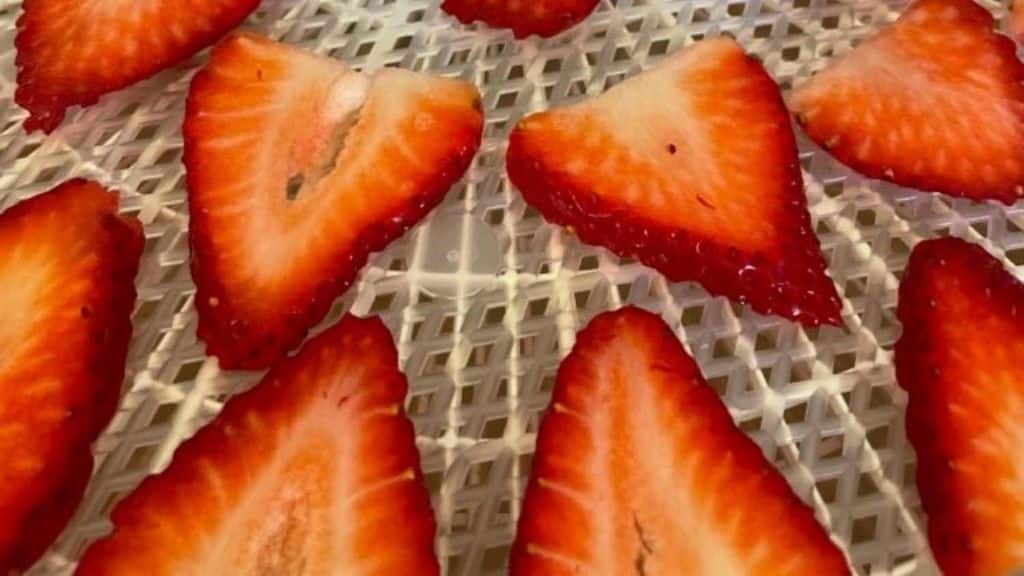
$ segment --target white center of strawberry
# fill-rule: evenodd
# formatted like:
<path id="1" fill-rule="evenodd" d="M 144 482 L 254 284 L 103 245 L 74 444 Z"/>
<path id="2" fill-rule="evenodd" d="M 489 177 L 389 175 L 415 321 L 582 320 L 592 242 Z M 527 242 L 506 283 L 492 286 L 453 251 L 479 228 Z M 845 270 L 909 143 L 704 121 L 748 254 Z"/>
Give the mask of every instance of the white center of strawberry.
<path id="1" fill-rule="evenodd" d="M 360 111 L 367 98 L 371 82 L 370 76 L 351 71 L 347 71 L 339 76 L 330 87 L 321 105 L 319 117 L 313 119 L 315 125 L 306 139 L 301 139 L 295 143 L 299 164 L 289 177 L 286 188 L 286 196 L 293 201 L 303 189 L 310 189 L 326 176 L 336 167 L 338 158 L 345 146 L 348 135 L 358 120 Z"/>
<path id="2" fill-rule="evenodd" d="M 330 123 L 342 123 L 353 114 L 357 113 L 366 100 L 371 83 L 370 76 L 356 72 L 351 72 L 341 76 L 332 86 L 325 107 L 326 121 Z"/>

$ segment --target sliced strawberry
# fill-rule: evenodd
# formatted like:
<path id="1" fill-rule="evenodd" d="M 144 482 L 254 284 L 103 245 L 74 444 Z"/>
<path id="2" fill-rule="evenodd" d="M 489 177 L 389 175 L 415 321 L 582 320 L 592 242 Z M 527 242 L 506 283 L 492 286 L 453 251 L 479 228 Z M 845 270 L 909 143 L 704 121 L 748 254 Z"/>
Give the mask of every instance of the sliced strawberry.
<path id="1" fill-rule="evenodd" d="M 1018 42 L 1024 42 L 1024 0 L 1013 0 L 1012 9 L 1009 24 L 1009 31 Z"/>
<path id="2" fill-rule="evenodd" d="M 226 368 L 262 368 L 299 344 L 308 329 L 325 315 L 332 301 L 350 285 L 370 253 L 383 248 L 428 213 L 464 173 L 481 141 L 482 116 L 478 91 L 468 83 L 389 68 L 370 75 L 354 72 L 341 62 L 251 35 L 236 35 L 216 47 L 209 65 L 194 78 L 189 97 L 184 132 L 191 218 L 192 269 L 198 287 L 199 335 Z"/>
<path id="3" fill-rule="evenodd" d="M 94 104 L 101 95 L 124 88 L 185 60 L 242 22 L 258 5 L 260 0 L 110 0 L 93 1 L 75 0 L 24 0 L 15 43 L 17 48 L 18 85 L 15 100 L 30 112 L 24 129 L 50 132 L 60 124 L 69 106 Z"/>
<path id="4" fill-rule="evenodd" d="M 83 576 L 98 575 L 354 574 L 383 576 L 440 574 L 434 547 L 435 525 L 428 494 L 422 480 L 413 426 L 402 410 L 407 384 L 397 365 L 397 354 L 388 331 L 379 320 L 348 317 L 308 343 L 297 356 L 282 360 L 254 389 L 231 399 L 216 419 L 179 447 L 168 469 L 148 479 L 114 509 L 114 533 L 87 550 L 76 573 Z"/>
<path id="5" fill-rule="evenodd" d="M 1024 568 L 1024 459 L 1020 456 L 1024 440 L 1024 287 L 982 248 L 958 239 L 950 238 L 923 242 L 914 249 L 900 288 L 898 313 L 904 332 L 895 349 L 895 361 L 899 383 L 908 391 L 907 431 L 917 453 L 917 482 L 926 514 L 929 537 L 935 557 L 946 575 L 1008 575 Z"/>
<path id="6" fill-rule="evenodd" d="M 532 35 L 549 37 L 566 30 L 583 21 L 598 5 L 598 0 L 443 0 L 442 9 L 456 17 L 460 21 L 466 25 L 479 20 L 492 27 L 511 29 L 515 37 L 522 38 Z"/>
<path id="7" fill-rule="evenodd" d="M 697 280 L 710 291 L 745 302 L 760 312 L 777 314 L 810 325 L 840 323 L 840 303 L 834 286 L 825 273 L 825 265 L 808 216 L 794 135 L 778 88 L 761 66 L 730 39 L 716 39 L 679 52 L 651 70 L 612 88 L 605 94 L 581 104 L 528 116 L 512 132 L 508 157 L 508 174 L 528 202 L 554 223 L 573 227 L 585 242 L 603 245 L 623 256 L 634 256 L 674 280 Z"/>
<path id="8" fill-rule="evenodd" d="M 120 393 L 131 330 L 131 315 L 135 298 L 134 280 L 144 240 L 138 221 L 117 216 L 117 197 L 91 181 L 75 180 L 18 204 L 0 215 L 0 345 L 0 574 L 19 573 L 29 567 L 58 535 L 78 505 L 93 467 L 90 445 L 112 418 Z"/>
<path id="9" fill-rule="evenodd" d="M 1024 65 L 1017 59 L 1013 41 L 993 31 L 993 15 L 970 0 L 917 0 L 896 23 L 842 57 L 797 90 L 792 99 L 793 109 L 808 135 L 845 164 L 869 176 L 920 189 L 976 199 L 994 199 L 1009 204 L 1024 196 Z"/>
<path id="10" fill-rule="evenodd" d="M 575 348 L 560 366 L 551 406 L 541 425 L 533 467 L 511 560 L 511 576 L 576 575 L 606 576 L 718 575 L 829 576 L 849 573 L 844 555 L 757 447 L 735 424 L 711 387 L 705 383 L 696 365 L 664 323 L 651 313 L 629 308 L 597 317 L 579 336 Z"/>

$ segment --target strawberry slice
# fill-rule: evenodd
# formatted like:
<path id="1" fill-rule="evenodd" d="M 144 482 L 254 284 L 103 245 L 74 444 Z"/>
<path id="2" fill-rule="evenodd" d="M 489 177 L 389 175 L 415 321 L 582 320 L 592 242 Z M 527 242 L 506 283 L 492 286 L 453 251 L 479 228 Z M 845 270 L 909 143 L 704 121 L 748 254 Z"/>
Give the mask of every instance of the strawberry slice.
<path id="1" fill-rule="evenodd" d="M 928 521 L 928 532 L 934 555 L 946 575 L 1015 575 L 1024 565 L 1024 460 L 1020 455 L 1024 437 L 1024 287 L 981 247 L 958 239 L 949 238 L 922 242 L 914 250 L 900 286 L 898 313 L 904 332 L 895 349 L 895 362 L 899 384 L 908 391 L 907 433 L 917 452 L 917 482 Z"/>
<path id="2" fill-rule="evenodd" d="M 970 0 L 917 0 L 896 23 L 836 61 L 797 90 L 792 99 L 793 110 L 809 136 L 843 163 L 869 176 L 920 189 L 976 199 L 993 199 L 1009 204 L 1024 196 L 1024 65 L 1018 59 L 1013 41 L 993 31 L 993 15 Z"/>
<path id="3" fill-rule="evenodd" d="M 840 304 L 834 285 L 825 273 L 825 264 L 808 216 L 794 135 L 778 88 L 758 62 L 748 57 L 734 40 L 724 38 L 706 41 L 671 56 L 651 70 L 619 84 L 597 98 L 576 105 L 526 117 L 512 133 L 507 159 L 509 176 L 525 198 L 553 223 L 572 227 L 584 241 L 608 247 L 619 255 L 635 257 L 674 280 L 696 280 L 711 292 L 746 302 L 760 312 L 780 315 L 808 325 L 840 324 Z"/>
<path id="4" fill-rule="evenodd" d="M 1009 31 L 1018 42 L 1024 42 L 1024 0 L 1014 0 L 1012 6 L 1009 24 Z"/>
<path id="5" fill-rule="evenodd" d="M 260 0 L 133 0 L 23 0 L 23 13 L 17 23 L 18 31 L 15 42 L 17 48 L 18 86 L 15 97 L 17 103 L 31 112 L 24 129 L 51 132 L 61 123 L 69 106 L 95 104 L 101 95 L 124 88 L 186 60 L 239 24 L 258 6 Z"/>
<path id="6" fill-rule="evenodd" d="M 20 573 L 34 563 L 61 531 L 80 502 L 93 465 L 90 446 L 114 414 L 120 393 L 131 330 L 131 318 L 135 297 L 134 281 L 144 240 L 139 222 L 117 215 L 117 197 L 91 181 L 75 180 L 20 203 L 0 215 L 0 344 L 0 523 L 0 574 Z"/>
<path id="7" fill-rule="evenodd" d="M 483 122 L 478 91 L 468 83 L 390 68 L 371 74 L 356 73 L 341 62 L 251 35 L 236 35 L 215 48 L 210 64 L 194 78 L 189 95 L 184 133 L 191 220 L 192 270 L 198 289 L 199 335 L 226 368 L 263 368 L 300 343 L 307 330 L 325 315 L 332 301 L 350 285 L 371 252 L 382 249 L 428 213 L 464 173 L 480 143 Z"/>
<path id="8" fill-rule="evenodd" d="M 524 38 L 531 35 L 550 37 L 568 29 L 583 21 L 598 5 L 598 0 L 443 0 L 442 9 L 454 16 L 461 22 L 465 24 L 481 21 L 494 28 L 510 28 L 516 38 Z"/>
<path id="9" fill-rule="evenodd" d="M 231 399 L 216 419 L 179 447 L 168 469 L 149 478 L 117 506 L 112 515 L 115 532 L 86 551 L 77 572 L 81 576 L 119 574 L 179 575 L 276 574 L 438 575 L 440 570 L 434 553 L 435 524 L 428 494 L 422 480 L 413 426 L 402 410 L 407 384 L 397 365 L 397 354 L 388 331 L 379 320 L 348 317 L 308 343 L 295 357 L 282 360 L 255 388 Z"/>
<path id="10" fill-rule="evenodd" d="M 653 576 L 743 574 L 829 576 L 849 573 L 844 555 L 757 447 L 733 422 L 727 410 L 673 334 L 658 317 L 633 307 L 600 315 L 579 335 L 575 348 L 560 367 L 550 409 L 541 424 L 533 466 L 511 560 L 511 576 L 571 575 L 616 576 L 631 574 Z"/>

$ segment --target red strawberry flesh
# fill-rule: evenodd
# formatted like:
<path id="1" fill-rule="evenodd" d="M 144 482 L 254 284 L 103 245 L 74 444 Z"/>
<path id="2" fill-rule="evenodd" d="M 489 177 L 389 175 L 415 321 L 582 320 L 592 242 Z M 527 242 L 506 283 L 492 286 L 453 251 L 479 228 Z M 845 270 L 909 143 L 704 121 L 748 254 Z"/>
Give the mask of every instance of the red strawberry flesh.
<path id="1" fill-rule="evenodd" d="M 551 405 L 541 424 L 533 467 L 511 560 L 511 576 L 546 576 L 584 574 L 595 576 L 635 574 L 644 576 L 745 574 L 823 576 L 849 574 L 844 556 L 752 440 L 736 427 L 723 404 L 668 327 L 655 315 L 631 308 L 599 316 L 580 334 L 573 350 L 560 367 Z"/>
<path id="2" fill-rule="evenodd" d="M 91 181 L 75 180 L 20 203 L 0 215 L 0 309 L 5 311 L 0 327 L 0 470 L 0 574 L 26 571 L 56 538 L 80 502 L 93 465 L 90 445 L 114 415 L 121 388 L 131 330 L 131 318 L 135 297 L 134 282 L 144 239 L 138 221 L 117 216 L 117 197 Z"/>
<path id="3" fill-rule="evenodd" d="M 1020 0 L 1014 0 L 1012 6 L 1009 24 L 1010 34 L 1019 42 L 1024 42 L 1024 1 Z"/>
<path id="4" fill-rule="evenodd" d="M 31 113 L 24 126 L 29 131 L 37 129 L 50 132 L 61 123 L 68 107 L 93 105 L 101 95 L 124 88 L 185 60 L 242 22 L 259 5 L 259 0 L 99 0 L 24 0 L 15 43 L 17 48 L 18 85 L 15 100 Z"/>
<path id="5" fill-rule="evenodd" d="M 797 90 L 792 99 L 794 111 L 809 136 L 845 164 L 869 176 L 924 190 L 981 200 L 992 199 L 1011 204 L 1024 195 L 1024 66 L 1016 55 L 1016 48 L 1012 40 L 993 31 L 993 15 L 970 0 L 917 0 L 897 22 L 836 61 Z"/>
<path id="6" fill-rule="evenodd" d="M 379 319 L 365 320 L 349 316 L 311 341 L 295 357 L 283 360 L 253 389 L 229 400 L 221 415 L 178 448 L 168 469 L 150 478 L 118 505 L 113 513 L 114 533 L 87 550 L 76 573 L 84 576 L 114 574 L 332 574 L 340 572 L 376 576 L 440 574 L 433 548 L 435 525 L 427 491 L 422 482 L 413 426 L 402 410 L 407 384 L 397 367 L 397 354 L 390 335 Z"/>
<path id="7" fill-rule="evenodd" d="M 583 21 L 598 6 L 599 0 L 444 0 L 441 7 L 466 25 L 480 20 L 493 28 L 510 28 L 518 39 L 532 35 L 550 37 L 568 29 Z"/>
<path id="8" fill-rule="evenodd" d="M 780 93 L 768 74 L 732 40 L 716 38 L 672 55 L 649 71 L 619 84 L 601 96 L 570 107 L 535 114 L 521 121 L 512 134 L 508 154 L 508 173 L 527 201 L 552 222 L 573 228 L 585 242 L 606 246 L 619 255 L 636 257 L 676 281 L 695 280 L 711 292 L 747 303 L 759 312 L 779 315 L 810 325 L 840 324 L 840 302 L 825 267 L 807 210 L 795 141 Z"/>
<path id="9" fill-rule="evenodd" d="M 1020 454 L 1024 437 L 1024 287 L 1000 263 L 980 247 L 955 238 L 926 241 L 916 245 L 900 286 L 898 313 L 904 332 L 894 351 L 899 384 L 908 391 L 907 433 L 917 452 L 917 483 L 926 514 L 929 538 L 936 559 L 946 574 L 971 575 L 1010 574 L 1024 566 L 1024 461 Z"/>
<path id="10" fill-rule="evenodd" d="M 300 343 L 307 330 L 324 316 L 334 299 L 349 287 L 371 252 L 382 249 L 428 213 L 466 170 L 480 142 L 482 122 L 478 92 L 467 83 L 390 68 L 370 75 L 353 72 L 341 62 L 251 35 L 236 35 L 216 48 L 209 64 L 192 82 L 184 130 L 191 219 L 192 270 L 198 289 L 199 335 L 225 368 L 264 368 Z"/>

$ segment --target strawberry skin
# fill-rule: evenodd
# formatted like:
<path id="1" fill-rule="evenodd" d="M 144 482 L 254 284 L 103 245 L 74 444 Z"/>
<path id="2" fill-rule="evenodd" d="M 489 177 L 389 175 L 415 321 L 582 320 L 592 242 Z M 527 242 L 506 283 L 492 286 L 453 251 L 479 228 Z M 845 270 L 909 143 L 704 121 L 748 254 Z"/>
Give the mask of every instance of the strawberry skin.
<path id="1" fill-rule="evenodd" d="M 131 315 L 136 297 L 134 282 L 144 239 L 138 221 L 117 216 L 117 197 L 93 182 L 74 179 L 46 193 L 21 202 L 0 215 L 0 309 L 5 313 L 0 328 L 0 471 L 0 574 L 19 573 L 31 566 L 59 534 L 79 504 L 93 467 L 90 445 L 112 418 L 119 398 L 131 332 Z"/>
<path id="2" fill-rule="evenodd" d="M 242 22 L 259 5 L 259 0 L 109 0 L 23 0 L 23 13 L 17 23 L 18 32 L 16 37 L 18 81 L 15 100 L 31 114 L 24 124 L 27 131 L 40 130 L 51 132 L 62 122 L 67 108 L 75 105 L 86 106 L 96 103 L 101 95 L 124 88 L 184 61 Z"/>
<path id="3" fill-rule="evenodd" d="M 407 387 L 390 334 L 379 320 L 348 317 L 309 342 L 295 357 L 282 360 L 254 389 L 230 399 L 218 417 L 179 447 L 166 471 L 148 478 L 116 507 L 112 515 L 114 533 L 88 548 L 76 572 L 80 576 L 144 574 L 155 576 L 186 574 L 359 574 L 368 576 L 439 575 L 434 549 L 435 522 L 420 470 L 413 426 L 402 410 Z"/>
<path id="4" fill-rule="evenodd" d="M 915 247 L 900 287 L 898 313 L 904 332 L 895 349 L 895 362 L 899 384 L 908 391 L 907 433 L 917 452 L 917 484 L 928 519 L 928 535 L 935 556 L 945 574 L 961 576 L 1010 574 L 1024 566 L 1024 459 L 1021 455 L 1024 430 L 1024 287 L 982 248 L 956 238 L 925 241 Z"/>
<path id="5" fill-rule="evenodd" d="M 792 99 L 793 110 L 809 136 L 843 163 L 867 176 L 918 189 L 980 200 L 993 199 L 1010 205 L 1024 195 L 1024 66 L 1017 57 L 1014 41 L 993 31 L 993 15 L 970 0 L 916 0 L 894 25 L 865 41 L 798 89 Z"/>
<path id="6" fill-rule="evenodd" d="M 528 202 L 552 222 L 572 228 L 587 243 L 602 245 L 623 256 L 633 256 L 676 281 L 695 280 L 713 293 L 736 299 L 763 313 L 780 315 L 810 326 L 840 323 L 840 301 L 829 277 L 808 215 L 794 136 L 779 90 L 760 64 L 748 57 L 734 40 L 709 40 L 674 54 L 653 69 L 620 84 L 599 97 L 569 107 L 532 115 L 520 122 L 511 135 L 507 161 L 509 176 Z"/>
<path id="7" fill-rule="evenodd" d="M 597 7 L 598 0 L 443 0 L 442 9 L 454 16 L 461 22 L 468 25 L 476 21 L 481 21 L 494 28 L 510 28 L 516 38 L 524 38 L 531 35 L 550 37 L 568 29 L 583 21 Z"/>
<path id="8" fill-rule="evenodd" d="M 194 78 L 189 95 L 184 134 L 191 221 L 192 272 L 198 288 L 199 335 L 225 368 L 264 368 L 301 342 L 308 329 L 325 316 L 333 300 L 348 288 L 371 253 L 387 246 L 434 208 L 467 169 L 479 145 L 483 122 L 478 91 L 467 83 L 390 68 L 368 75 L 354 72 L 341 62 L 251 35 L 235 35 L 215 48 L 210 64 Z"/>
<path id="9" fill-rule="evenodd" d="M 578 335 L 577 344 L 560 367 L 550 408 L 542 421 L 532 471 L 511 559 L 511 576 L 620 576 L 626 574 L 652 576 L 744 574 L 750 576 L 825 576 L 849 574 L 845 557 L 752 440 L 736 427 L 728 412 L 677 339 L 658 317 L 632 307 L 598 316 Z"/>

